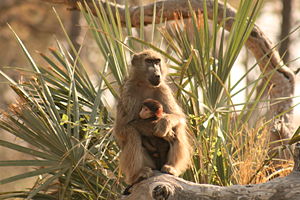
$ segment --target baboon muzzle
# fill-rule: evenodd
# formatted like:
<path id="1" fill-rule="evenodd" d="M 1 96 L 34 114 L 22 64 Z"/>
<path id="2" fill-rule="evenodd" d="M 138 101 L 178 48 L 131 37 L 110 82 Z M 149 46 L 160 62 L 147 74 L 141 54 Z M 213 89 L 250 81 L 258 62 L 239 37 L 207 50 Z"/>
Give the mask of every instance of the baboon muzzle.
<path id="1" fill-rule="evenodd" d="M 150 85 L 157 86 L 161 83 L 161 77 L 158 73 L 157 75 L 153 75 L 149 80 L 149 82 L 152 84 Z"/>

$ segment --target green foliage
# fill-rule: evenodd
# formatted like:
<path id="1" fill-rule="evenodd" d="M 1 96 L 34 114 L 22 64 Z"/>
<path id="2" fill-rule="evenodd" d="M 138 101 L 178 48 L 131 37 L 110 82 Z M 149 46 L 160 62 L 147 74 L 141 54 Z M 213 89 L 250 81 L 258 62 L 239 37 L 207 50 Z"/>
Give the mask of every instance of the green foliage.
<path id="1" fill-rule="evenodd" d="M 105 89 L 102 78 L 98 88 L 93 85 L 78 56 L 73 59 L 58 41 L 59 50 L 50 49 L 53 58 L 40 54 L 52 68 L 38 67 L 16 34 L 15 35 L 33 68 L 33 78 L 23 83 L 19 84 L 10 79 L 2 72 L 0 73 L 8 78 L 12 87 L 20 98 L 19 103 L 11 106 L 10 113 L 4 113 L 5 117 L 1 119 L 1 127 L 14 135 L 30 144 L 35 150 L 5 141 L 0 141 L 1 145 L 33 156 L 35 160 L 23 160 L 1 161 L 0 166 L 34 166 L 39 168 L 23 174 L 1 180 L 1 185 L 21 179 L 38 175 L 42 176 L 35 188 L 27 194 L 29 199 L 59 180 L 61 184 L 59 199 L 68 199 L 74 196 L 82 198 L 91 197 L 95 199 L 99 196 L 111 197 L 115 195 L 115 191 L 120 190 L 121 185 L 117 183 L 118 170 L 116 161 L 118 150 L 111 137 L 112 120 L 109 115 L 101 100 L 101 95 Z"/>
<path id="2" fill-rule="evenodd" d="M 113 13 L 109 6 L 106 11 L 102 4 L 96 7 L 96 16 L 87 7 L 87 13 L 81 4 L 82 12 L 91 33 L 105 61 L 99 74 L 100 83 L 93 83 L 80 57 L 81 48 L 76 50 L 70 40 L 59 17 L 58 18 L 70 47 L 70 52 L 57 40 L 57 49 L 50 49 L 51 56 L 41 54 L 49 67 L 37 65 L 15 32 L 14 34 L 32 67 L 26 82 L 18 83 L 8 77 L 4 72 L 0 72 L 8 80 L 21 101 L 13 105 L 0 121 L 0 127 L 31 145 L 34 149 L 0 140 L 0 145 L 33 156 L 34 160 L 18 160 L 0 161 L 0 166 L 35 166 L 32 171 L 1 180 L 3 184 L 30 177 L 39 176 L 36 184 L 32 190 L 2 194 L 1 198 L 20 197 L 51 199 L 116 199 L 117 195 L 124 189 L 125 185 L 119 177 L 118 166 L 118 148 L 112 138 L 113 114 L 108 111 L 104 92 L 110 92 L 117 100 L 119 88 L 128 72 L 128 64 L 132 53 L 144 48 L 151 48 L 165 55 L 171 69 L 170 80 L 176 87 L 175 95 L 188 116 L 190 129 L 195 137 L 195 151 L 192 168 L 184 174 L 184 178 L 193 182 L 226 185 L 240 182 L 233 173 L 239 170 L 237 163 L 242 161 L 249 148 L 257 148 L 250 145 L 262 135 L 262 128 L 258 128 L 256 133 L 249 139 L 247 123 L 255 107 L 260 101 L 261 94 L 254 97 L 254 92 L 259 80 L 266 77 L 261 76 L 238 92 L 251 88 L 241 109 L 237 112 L 231 98 L 236 95 L 233 91 L 246 75 L 241 78 L 236 84 L 232 85 L 229 78 L 234 63 L 250 33 L 262 1 L 243 0 L 240 5 L 231 30 L 227 36 L 223 28 L 230 19 L 225 18 L 218 24 L 218 0 L 214 1 L 213 19 L 210 27 L 205 2 L 203 15 L 190 9 L 191 19 L 184 21 L 180 18 L 169 28 L 152 24 L 150 42 L 145 40 L 144 26 L 135 29 L 139 36 L 134 36 L 129 15 L 128 7 L 126 4 L 126 28 L 122 28 L 118 13 Z M 44 193 L 58 181 L 59 183 L 59 196 Z M 139 20 L 143 22 L 143 9 Z"/>
<path id="3" fill-rule="evenodd" d="M 251 31 L 260 5 L 259 1 L 254 4 L 250 1 L 245 1 L 240 5 L 229 35 L 225 35 L 225 32 L 223 28 L 230 19 L 224 18 L 218 25 L 218 6 L 217 1 L 215 1 L 213 13 L 212 28 L 209 28 L 208 15 L 204 4 L 204 10 L 203 14 L 192 12 L 192 16 L 191 20 L 187 22 L 179 19 L 172 29 L 166 30 L 162 30 L 162 34 L 169 46 L 171 50 L 181 62 L 182 64 L 173 68 L 177 70 L 173 75 L 173 80 L 180 80 L 173 82 L 178 86 L 177 97 L 182 103 L 184 109 L 190 116 L 191 128 L 196 138 L 196 152 L 199 156 L 194 158 L 194 167 L 190 173 L 188 172 L 187 178 L 196 182 L 203 182 L 223 185 L 227 185 L 237 182 L 232 179 L 232 171 L 234 167 L 233 158 L 237 150 L 233 145 L 238 138 L 248 136 L 238 134 L 243 128 L 241 125 L 248 121 L 240 122 L 243 117 L 243 112 L 248 109 L 248 105 L 245 103 L 243 108 L 240 112 L 239 119 L 233 121 L 233 117 L 236 113 L 232 100 L 234 95 L 232 91 L 237 85 L 230 85 L 229 76 L 234 63 Z M 186 28 L 187 26 L 192 27 L 192 35 L 190 29 Z M 259 103 L 259 97 L 253 101 Z M 248 111 L 246 115 L 252 115 Z M 251 94 L 248 98 L 250 101 Z"/>

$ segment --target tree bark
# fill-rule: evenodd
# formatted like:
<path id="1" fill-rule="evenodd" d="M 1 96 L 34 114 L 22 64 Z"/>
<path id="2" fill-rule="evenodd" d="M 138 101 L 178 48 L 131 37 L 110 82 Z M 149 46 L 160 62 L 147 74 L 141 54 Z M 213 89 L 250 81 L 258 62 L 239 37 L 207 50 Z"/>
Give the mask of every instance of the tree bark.
<path id="1" fill-rule="evenodd" d="M 264 184 L 246 185 L 235 185 L 226 187 L 204 184 L 196 184 L 174 176 L 158 173 L 156 175 L 137 184 L 132 189 L 131 194 L 126 196 L 124 195 L 119 199 L 124 200 L 135 200 L 139 199 L 148 200 L 222 200 L 220 199 L 229 200 L 294 200 L 300 200 L 300 172 L 293 172 L 289 175 L 282 178 L 277 178 Z"/>
<path id="2" fill-rule="evenodd" d="M 289 34 L 291 30 L 292 20 L 292 8 L 293 0 L 281 0 L 282 8 L 281 14 L 282 18 L 281 25 L 281 29 L 280 40 L 284 40 L 280 43 L 279 52 L 283 59 L 284 63 L 287 63 L 289 60 L 290 51 L 289 53 L 290 40 L 290 37 L 287 35 Z"/>
<path id="3" fill-rule="evenodd" d="M 81 15 L 79 13 L 75 12 L 74 11 L 71 15 L 71 20 L 70 20 L 71 22 L 69 32 L 70 38 L 76 50 L 79 50 L 80 46 L 80 42 L 79 44 L 78 40 L 81 35 L 81 27 L 79 26 L 80 22 L 80 17 Z"/>

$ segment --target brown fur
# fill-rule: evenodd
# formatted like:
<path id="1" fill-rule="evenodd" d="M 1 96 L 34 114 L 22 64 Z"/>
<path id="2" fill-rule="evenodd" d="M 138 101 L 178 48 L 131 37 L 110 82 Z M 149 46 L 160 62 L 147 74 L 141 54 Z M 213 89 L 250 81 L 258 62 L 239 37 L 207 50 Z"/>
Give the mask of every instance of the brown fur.
<path id="1" fill-rule="evenodd" d="M 155 170 L 161 170 L 161 169 L 167 161 L 168 155 L 170 148 L 170 142 L 169 142 L 163 138 L 158 137 L 154 136 L 154 128 L 163 115 L 163 108 L 161 103 L 153 99 L 147 99 L 143 102 L 143 106 L 139 114 L 140 119 L 134 121 L 130 123 L 142 136 L 142 145 L 147 151 L 153 161 L 155 165 Z M 143 109 L 145 106 L 148 110 Z M 145 119 L 144 116 L 148 116 Z"/>
<path id="2" fill-rule="evenodd" d="M 142 145 L 142 138 L 140 133 L 129 123 L 139 118 L 139 112 L 144 100 L 148 98 L 154 99 L 162 103 L 165 114 L 163 116 L 155 126 L 153 135 L 172 142 L 168 155 L 166 164 L 162 167 L 162 171 L 172 174 L 177 176 L 185 171 L 190 162 L 191 147 L 186 129 L 185 116 L 172 94 L 171 90 L 164 80 L 166 75 L 167 69 L 160 56 L 152 50 L 147 50 L 134 55 L 132 61 L 132 65 L 129 76 L 120 91 L 120 98 L 118 102 L 116 120 L 114 130 L 114 134 L 117 142 L 122 150 L 120 154 L 120 168 L 125 175 L 127 184 L 131 184 L 148 177 L 153 173 L 151 169 L 155 169 L 155 164 L 145 149 Z"/>

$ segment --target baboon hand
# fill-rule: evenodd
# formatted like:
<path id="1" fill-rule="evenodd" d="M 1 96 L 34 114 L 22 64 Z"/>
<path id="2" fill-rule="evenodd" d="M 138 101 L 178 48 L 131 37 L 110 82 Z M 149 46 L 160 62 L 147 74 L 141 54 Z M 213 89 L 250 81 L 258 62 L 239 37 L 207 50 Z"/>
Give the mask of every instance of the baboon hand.
<path id="1" fill-rule="evenodd" d="M 167 117 L 162 117 L 157 123 L 155 127 L 154 136 L 160 137 L 164 137 L 168 136 L 168 133 L 173 131 L 172 130 L 171 124 Z"/>

